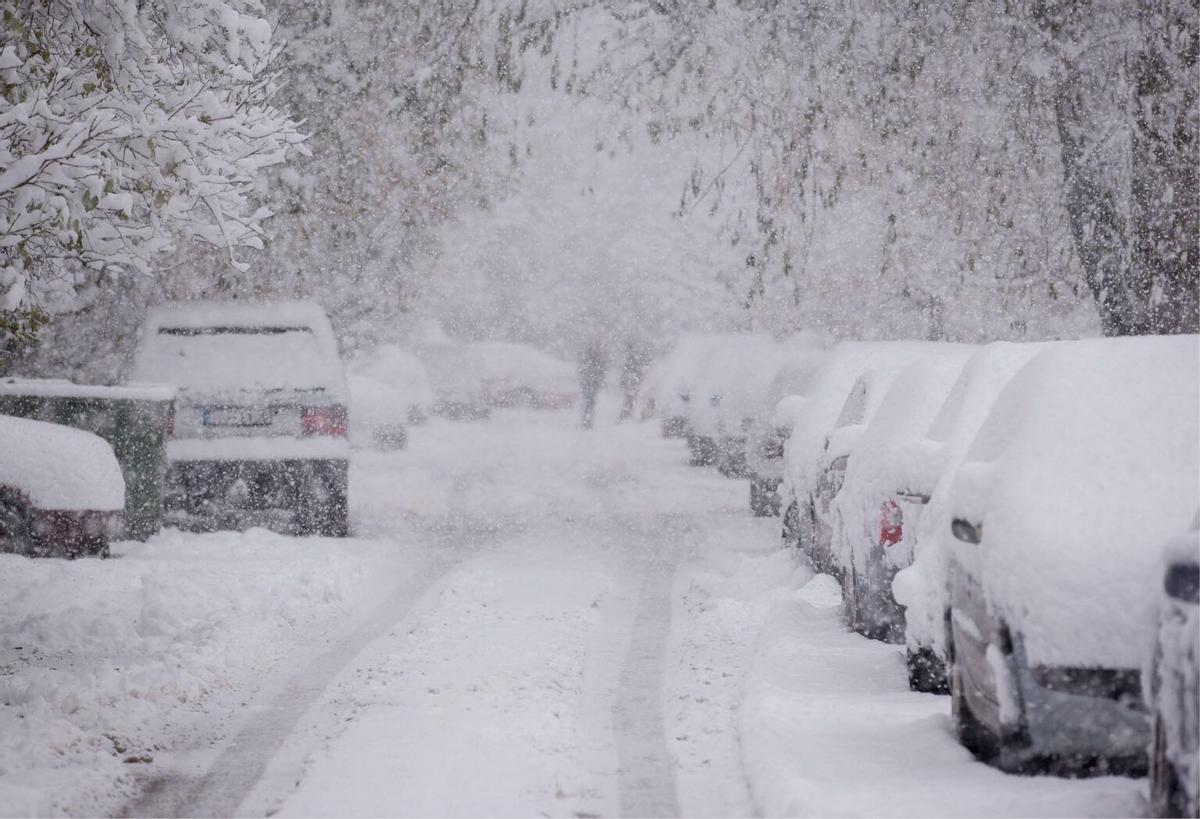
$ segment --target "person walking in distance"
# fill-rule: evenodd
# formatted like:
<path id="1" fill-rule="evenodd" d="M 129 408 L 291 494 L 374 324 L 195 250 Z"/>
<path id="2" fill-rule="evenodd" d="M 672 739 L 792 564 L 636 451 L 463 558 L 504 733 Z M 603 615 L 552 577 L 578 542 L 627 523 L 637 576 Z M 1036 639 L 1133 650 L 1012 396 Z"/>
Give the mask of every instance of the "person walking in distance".
<path id="1" fill-rule="evenodd" d="M 636 338 L 631 338 L 626 342 L 623 360 L 621 366 L 620 383 L 623 394 L 623 404 L 619 418 L 619 422 L 632 417 L 639 390 L 649 361 L 649 352 L 643 340 Z"/>
<path id="2" fill-rule="evenodd" d="M 600 339 L 594 337 L 586 345 L 580 357 L 578 371 L 580 382 L 582 405 L 582 426 L 586 429 L 592 428 L 594 424 L 595 406 L 598 394 L 604 383 L 606 377 L 608 364 L 606 352 Z"/>

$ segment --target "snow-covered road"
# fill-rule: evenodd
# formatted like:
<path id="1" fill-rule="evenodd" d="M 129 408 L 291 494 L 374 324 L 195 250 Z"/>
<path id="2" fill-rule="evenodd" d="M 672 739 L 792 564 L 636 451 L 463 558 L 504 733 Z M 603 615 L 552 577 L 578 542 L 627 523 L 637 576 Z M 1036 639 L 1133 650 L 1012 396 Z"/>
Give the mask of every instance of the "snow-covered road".
<path id="1" fill-rule="evenodd" d="M 1113 778 L 1081 782 L 1007 777 L 974 762 L 952 739 L 948 699 L 907 693 L 900 652 L 845 632 L 837 618 L 837 588 L 778 547 L 777 522 L 752 519 L 746 511 L 746 484 L 687 467 L 683 444 L 658 438 L 653 424 L 577 429 L 572 413 L 511 412 L 484 423 L 434 423 L 413 431 L 408 451 L 358 454 L 350 476 L 356 538 L 295 540 L 262 532 L 201 536 L 167 533 L 145 545 L 120 545 L 117 560 L 67 563 L 0 556 L 0 736 L 0 814 L 344 815 L 1127 815 L 1141 811 L 1142 783 Z"/>

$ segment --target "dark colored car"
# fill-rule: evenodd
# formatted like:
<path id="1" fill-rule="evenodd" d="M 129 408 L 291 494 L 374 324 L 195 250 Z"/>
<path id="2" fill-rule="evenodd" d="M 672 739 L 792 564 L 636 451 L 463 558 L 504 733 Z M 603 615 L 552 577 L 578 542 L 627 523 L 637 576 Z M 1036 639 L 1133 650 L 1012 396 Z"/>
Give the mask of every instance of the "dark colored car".
<path id="1" fill-rule="evenodd" d="M 37 557 L 52 556 L 72 558 L 83 556 L 108 557 L 110 540 L 120 535 L 125 498 L 125 486 L 118 463 L 109 444 L 94 434 L 50 423 L 0 415 L 0 552 Z"/>
<path id="2" fill-rule="evenodd" d="M 144 328 L 133 376 L 137 380 L 173 383 L 178 389 L 173 433 L 169 445 L 164 512 L 165 521 L 184 528 L 207 530 L 264 526 L 287 533 L 344 536 L 348 533 L 348 388 L 329 319 L 319 305 L 303 302 L 198 302 L 164 306 L 153 311 Z"/>

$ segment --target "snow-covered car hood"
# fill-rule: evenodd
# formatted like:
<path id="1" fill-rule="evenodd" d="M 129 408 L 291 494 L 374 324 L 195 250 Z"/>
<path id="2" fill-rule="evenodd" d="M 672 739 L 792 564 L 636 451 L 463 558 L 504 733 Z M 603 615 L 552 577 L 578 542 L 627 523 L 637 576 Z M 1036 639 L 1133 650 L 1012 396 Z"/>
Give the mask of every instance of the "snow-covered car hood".
<path id="1" fill-rule="evenodd" d="M 29 499 L 37 509 L 68 511 L 115 511 L 123 509 L 125 504 L 125 482 L 111 446 L 97 435 L 65 426 L 16 417 L 0 416 L 0 485 L 14 488 Z"/>

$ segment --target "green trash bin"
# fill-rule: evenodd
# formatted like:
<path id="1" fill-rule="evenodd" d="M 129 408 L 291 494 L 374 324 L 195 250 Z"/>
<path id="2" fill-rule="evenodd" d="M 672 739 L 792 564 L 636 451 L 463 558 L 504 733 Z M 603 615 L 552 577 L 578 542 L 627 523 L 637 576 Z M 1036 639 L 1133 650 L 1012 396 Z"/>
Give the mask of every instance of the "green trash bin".
<path id="1" fill-rule="evenodd" d="M 166 468 L 166 440 L 174 409 L 174 387 L 158 385 L 104 386 L 75 384 L 66 380 L 2 378 L 0 382 L 0 414 L 30 418 L 69 426 L 97 434 L 111 445 L 122 470 L 126 486 L 125 538 L 144 540 L 161 530 L 163 484 Z"/>

